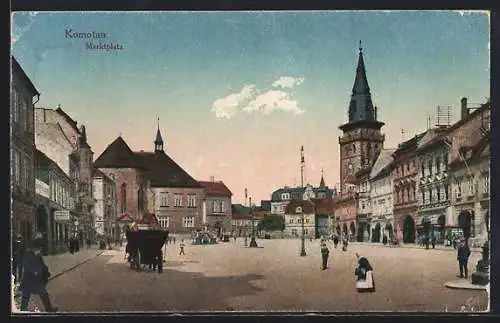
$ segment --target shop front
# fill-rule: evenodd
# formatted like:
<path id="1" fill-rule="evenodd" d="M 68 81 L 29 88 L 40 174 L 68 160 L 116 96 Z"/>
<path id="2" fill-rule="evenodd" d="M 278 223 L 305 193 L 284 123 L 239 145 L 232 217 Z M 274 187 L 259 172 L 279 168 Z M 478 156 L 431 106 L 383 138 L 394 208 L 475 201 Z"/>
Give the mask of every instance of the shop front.
<path id="1" fill-rule="evenodd" d="M 53 213 L 53 226 L 52 231 L 53 237 L 52 237 L 54 249 L 54 253 L 62 253 L 68 251 L 69 243 L 69 239 L 71 235 L 71 215 L 69 210 L 63 209 L 55 210 L 54 208 Z"/>

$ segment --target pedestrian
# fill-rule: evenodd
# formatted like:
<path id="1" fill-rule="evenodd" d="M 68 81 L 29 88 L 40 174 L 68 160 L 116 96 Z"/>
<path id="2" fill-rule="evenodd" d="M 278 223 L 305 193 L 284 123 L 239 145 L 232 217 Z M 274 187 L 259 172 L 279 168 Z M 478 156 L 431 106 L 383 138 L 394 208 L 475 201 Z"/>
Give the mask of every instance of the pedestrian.
<path id="1" fill-rule="evenodd" d="M 457 260 L 459 263 L 460 278 L 464 278 L 464 273 L 466 280 L 468 277 L 468 260 L 471 252 L 469 247 L 465 240 L 466 239 L 462 239 L 458 248 L 457 256 Z"/>
<path id="2" fill-rule="evenodd" d="M 180 246 L 180 250 L 179 255 L 185 255 L 184 246 L 185 248 L 184 241 L 185 240 L 181 240 Z"/>
<path id="3" fill-rule="evenodd" d="M 237 237 L 234 233 L 233 235 L 234 240 L 236 243 L 237 239 Z"/>
<path id="4" fill-rule="evenodd" d="M 13 272 L 14 276 L 14 282 L 15 284 L 19 282 L 22 271 L 23 265 L 22 260 L 24 256 L 25 250 L 25 245 L 22 238 L 21 234 L 17 234 L 12 247 L 13 248 L 12 267 Z"/>
<path id="5" fill-rule="evenodd" d="M 329 254 L 329 250 L 326 244 L 327 243 L 323 243 L 321 247 L 322 261 L 322 270 L 326 270 L 327 268 Z"/>
<path id="6" fill-rule="evenodd" d="M 41 255 L 41 250 L 43 246 L 42 238 L 36 237 L 31 244 L 31 248 L 26 251 L 23 258 L 23 270 L 19 289 L 22 293 L 21 302 L 21 311 L 27 311 L 28 306 L 31 294 L 37 294 L 41 299 L 46 312 L 56 312 L 57 308 L 53 307 L 48 293 L 46 289 L 46 285 L 51 274 Z"/>
<path id="7" fill-rule="evenodd" d="M 357 262 L 357 266 L 355 269 L 355 276 L 357 277 L 357 281 L 356 285 L 358 291 L 367 291 L 371 292 L 375 291 L 375 287 L 373 277 L 373 269 L 367 258 L 363 257 L 356 253 Z"/>
<path id="8" fill-rule="evenodd" d="M 436 241 L 436 237 L 434 236 L 432 236 L 431 241 L 432 249 L 435 249 Z"/>
<path id="9" fill-rule="evenodd" d="M 87 248 L 91 248 L 91 239 L 89 238 L 86 239 L 87 247 Z"/>
<path id="10" fill-rule="evenodd" d="M 339 244 L 339 239 L 337 235 L 334 235 L 333 239 L 334 247 L 335 248 L 337 248 L 338 242 Z"/>
<path id="11" fill-rule="evenodd" d="M 174 235 L 172 238 L 174 245 L 176 242 L 176 238 Z"/>
<path id="12" fill-rule="evenodd" d="M 348 237 L 346 236 L 344 236 L 343 241 L 343 245 L 342 249 L 343 251 L 347 251 L 348 243 Z"/>

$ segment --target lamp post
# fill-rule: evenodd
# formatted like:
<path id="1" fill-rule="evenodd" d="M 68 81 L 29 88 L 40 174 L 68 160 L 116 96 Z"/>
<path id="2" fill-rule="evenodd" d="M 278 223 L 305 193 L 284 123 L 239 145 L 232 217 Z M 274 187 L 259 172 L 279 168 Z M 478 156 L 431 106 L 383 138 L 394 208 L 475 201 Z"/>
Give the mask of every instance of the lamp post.
<path id="1" fill-rule="evenodd" d="M 251 202 L 250 203 L 250 213 L 252 217 L 252 233 L 251 240 L 249 246 L 250 247 L 254 248 L 258 247 L 257 243 L 255 239 L 255 222 L 254 224 L 255 216 L 253 215 L 253 211 Z M 251 197 L 250 200 L 251 201 Z"/>
<path id="2" fill-rule="evenodd" d="M 301 247 L 300 256 L 302 257 L 306 256 L 305 245 L 305 235 L 304 218 L 304 213 L 302 208 L 301 211 L 301 225 L 302 229 L 301 240 Z"/>

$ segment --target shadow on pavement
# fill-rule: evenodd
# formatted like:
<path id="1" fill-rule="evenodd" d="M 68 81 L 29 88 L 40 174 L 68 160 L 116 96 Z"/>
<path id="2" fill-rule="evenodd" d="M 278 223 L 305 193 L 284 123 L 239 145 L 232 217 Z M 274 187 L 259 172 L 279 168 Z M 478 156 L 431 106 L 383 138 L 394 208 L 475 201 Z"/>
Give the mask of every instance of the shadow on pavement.
<path id="1" fill-rule="evenodd" d="M 111 256 L 102 256 L 59 277 L 49 284 L 48 288 L 54 303 L 61 312 L 81 311 L 83 312 L 138 311 L 223 311 L 229 308 L 227 299 L 258 293 L 264 289 L 251 285 L 251 281 L 264 279 L 264 276 L 252 274 L 236 276 L 209 277 L 197 272 L 188 272 L 171 268 L 171 261 L 167 261 L 167 266 L 161 274 L 148 269 L 137 271 L 133 270 L 126 261 L 120 262 L 108 262 Z M 183 268 L 176 263 L 177 268 Z"/>

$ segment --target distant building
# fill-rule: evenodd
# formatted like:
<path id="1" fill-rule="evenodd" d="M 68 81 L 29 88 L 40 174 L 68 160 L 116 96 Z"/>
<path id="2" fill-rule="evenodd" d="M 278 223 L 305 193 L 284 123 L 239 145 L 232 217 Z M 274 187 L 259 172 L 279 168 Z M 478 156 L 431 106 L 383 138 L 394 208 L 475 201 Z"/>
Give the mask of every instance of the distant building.
<path id="1" fill-rule="evenodd" d="M 226 185 L 221 181 L 215 181 L 212 177 L 212 181 L 198 181 L 204 189 L 203 214 L 202 223 L 206 226 L 208 230 L 217 232 L 217 236 L 221 236 L 223 233 L 232 231 L 231 217 L 232 215 L 231 205 L 232 197 L 232 193 Z"/>
<path id="2" fill-rule="evenodd" d="M 101 171 L 97 169 L 94 169 L 93 176 L 93 188 L 94 198 L 96 199 L 95 208 L 95 212 L 94 227 L 98 235 L 108 237 L 114 240 L 118 238 L 120 231 L 117 225 L 117 212 L 116 207 L 117 203 L 116 188 L 116 183 L 112 178 Z"/>
<path id="3" fill-rule="evenodd" d="M 203 205 L 204 191 L 203 186 L 192 177 L 167 154 L 164 149 L 164 142 L 158 125 L 153 152 L 136 151 L 135 155 L 145 168 L 143 172 L 150 184 L 151 189 L 147 190 L 147 198 L 154 201 L 154 207 L 151 211 L 156 215 L 161 226 L 169 230 L 170 233 L 177 233 L 184 234 L 203 229 Z"/>
<path id="4" fill-rule="evenodd" d="M 360 45 L 356 75 L 352 91 L 348 112 L 348 122 L 339 127 L 343 134 L 339 139 L 340 151 L 340 183 L 341 195 L 337 200 L 337 205 L 341 211 L 339 214 L 343 229 L 342 231 L 349 234 L 353 240 L 356 237 L 363 237 L 364 227 L 360 231 L 361 233 L 356 234 L 357 210 L 357 206 L 358 202 L 356 197 L 354 184 L 359 183 L 355 175 L 363 168 L 371 166 L 383 147 L 385 136 L 381 133 L 381 129 L 384 123 L 377 120 L 377 107 L 373 106 L 370 89 L 367 79 L 362 49 Z M 367 222 L 362 220 L 363 226 Z"/>
<path id="5" fill-rule="evenodd" d="M 315 227 L 315 237 L 318 238 L 322 236 L 328 236 L 334 232 L 336 227 L 335 210 L 335 206 L 334 202 L 332 198 L 318 198 L 314 199 L 311 199 L 311 201 L 314 205 L 315 215 L 315 221 L 314 219 Z"/>
<path id="6" fill-rule="evenodd" d="M 29 242 L 33 238 L 36 229 L 35 208 L 35 147 L 34 124 L 34 105 L 39 99 L 40 94 L 15 58 L 11 56 L 12 72 L 10 114 L 11 135 L 10 140 L 10 178 L 11 196 L 12 200 L 11 209 L 12 215 L 11 230 L 13 234 L 21 234 L 25 242 Z M 33 99 L 34 97 L 38 97 L 34 103 Z"/>
<path id="7" fill-rule="evenodd" d="M 146 169 L 139 158 L 133 153 L 121 136 L 120 136 L 112 142 L 94 162 L 94 167 L 104 173 L 105 175 L 114 180 L 118 213 L 118 219 L 122 221 L 139 220 L 143 218 L 146 213 L 148 213 L 147 206 L 147 192 L 149 189 L 149 183 L 144 174 Z"/>
<path id="8" fill-rule="evenodd" d="M 383 237 L 386 236 L 391 240 L 394 236 L 393 196 L 393 190 L 392 165 L 393 159 L 392 155 L 395 151 L 395 149 L 383 149 L 380 153 L 375 163 L 372 168 L 370 175 L 370 184 L 371 188 L 370 193 L 371 207 L 370 232 L 371 242 L 382 242 Z"/>
<path id="9" fill-rule="evenodd" d="M 244 206 L 241 204 L 232 204 L 231 208 L 232 212 L 231 222 L 234 234 L 239 237 L 247 236 L 251 233 L 252 229 L 252 221 L 251 208 Z"/>
<path id="10" fill-rule="evenodd" d="M 393 154 L 393 192 L 393 210 L 396 228 L 396 233 L 402 237 L 404 243 L 414 243 L 416 238 L 416 225 L 418 202 L 417 198 L 418 190 L 418 165 L 417 148 L 421 139 L 425 135 L 425 131 L 404 142 L 399 144 L 397 149 Z"/>
<path id="11" fill-rule="evenodd" d="M 283 235 L 294 238 L 298 238 L 302 236 L 302 218 L 304 221 L 304 236 L 307 238 L 315 238 L 315 214 L 314 205 L 312 201 L 306 200 L 291 200 L 287 205 L 285 211 L 285 229 Z"/>

